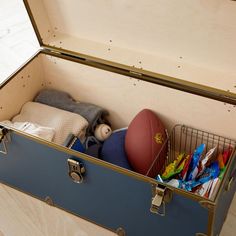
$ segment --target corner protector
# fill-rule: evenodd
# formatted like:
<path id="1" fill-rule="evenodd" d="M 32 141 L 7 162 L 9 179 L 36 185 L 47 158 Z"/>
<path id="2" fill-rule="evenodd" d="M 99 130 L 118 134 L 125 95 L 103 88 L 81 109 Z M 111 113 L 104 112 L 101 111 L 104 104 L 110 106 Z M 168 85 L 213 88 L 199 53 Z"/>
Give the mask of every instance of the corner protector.
<path id="1" fill-rule="evenodd" d="M 196 233 L 195 236 L 208 236 L 206 234 L 202 233 Z"/>
<path id="2" fill-rule="evenodd" d="M 47 196 L 47 198 L 46 196 L 44 200 L 48 205 L 53 206 L 54 206 L 54 203 L 51 197 Z"/>
<path id="3" fill-rule="evenodd" d="M 126 235 L 125 230 L 121 227 L 120 227 L 116 230 L 116 234 L 119 236 L 125 236 Z"/>
<path id="4" fill-rule="evenodd" d="M 215 209 L 215 204 L 211 202 L 206 200 L 201 200 L 203 201 L 199 201 L 199 204 L 204 208 L 210 211 L 214 211 Z"/>

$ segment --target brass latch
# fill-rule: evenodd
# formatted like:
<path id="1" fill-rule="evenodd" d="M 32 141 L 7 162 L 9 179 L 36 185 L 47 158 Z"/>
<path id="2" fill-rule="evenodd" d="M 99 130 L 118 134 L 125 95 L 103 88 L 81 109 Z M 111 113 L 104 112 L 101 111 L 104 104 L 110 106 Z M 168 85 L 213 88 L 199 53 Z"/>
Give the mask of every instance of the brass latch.
<path id="1" fill-rule="evenodd" d="M 9 142 L 10 142 L 10 136 L 6 134 L 8 134 L 8 130 L 6 128 L 2 127 L 0 127 L 0 142 L 1 146 L 0 153 L 7 155 L 8 151 L 7 153 L 7 148 L 6 143 Z"/>
<path id="2" fill-rule="evenodd" d="M 82 183 L 84 178 L 83 176 L 85 172 L 85 168 L 84 168 L 83 164 L 76 160 L 70 159 L 68 159 L 68 163 L 69 171 L 69 175 L 72 179 L 74 182 L 78 183 Z"/>
<path id="3" fill-rule="evenodd" d="M 172 191 L 164 186 L 157 185 L 153 184 L 152 187 L 152 198 L 150 211 L 153 213 L 157 214 L 161 216 L 165 216 L 166 212 L 165 206 L 167 202 L 168 204 L 172 199 Z"/>

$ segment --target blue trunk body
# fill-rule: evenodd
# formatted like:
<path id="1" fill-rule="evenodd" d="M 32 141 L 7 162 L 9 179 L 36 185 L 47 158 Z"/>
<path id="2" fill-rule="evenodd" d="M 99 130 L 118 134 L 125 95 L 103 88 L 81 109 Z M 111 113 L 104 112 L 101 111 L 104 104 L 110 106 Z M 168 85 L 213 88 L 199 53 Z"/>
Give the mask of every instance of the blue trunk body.
<path id="1" fill-rule="evenodd" d="M 213 232 L 213 236 L 217 236 L 220 235 L 220 232 L 224 222 L 227 216 L 228 211 L 236 190 L 236 181 L 232 182 L 231 187 L 229 190 L 226 190 L 226 187 L 228 183 L 228 181 L 227 181 L 226 182 L 222 192 L 221 191 L 217 206 L 216 207 L 216 211 L 214 223 Z M 227 177 L 226 176 L 227 180 L 228 180 L 232 177 L 234 178 L 234 180 L 236 179 L 236 158 L 234 155 L 233 157 L 234 159 L 232 164 L 231 164 L 229 173 Z"/>
<path id="2" fill-rule="evenodd" d="M 0 180 L 25 192 L 42 199 L 49 195 L 53 200 L 54 204 L 66 210 L 95 222 L 98 224 L 114 230 L 120 227 L 124 228 L 128 236 L 160 236 L 170 235 L 191 236 L 198 232 L 207 234 L 208 214 L 207 210 L 201 207 L 199 203 L 181 195 L 174 194 L 172 202 L 167 204 L 165 217 L 159 216 L 150 212 L 151 196 L 151 184 L 117 172 L 105 167 L 81 159 L 86 169 L 85 181 L 81 184 L 77 184 L 72 181 L 68 175 L 68 170 L 67 159 L 72 157 L 67 154 L 31 140 L 19 135 L 12 133 L 12 140 L 8 147 L 8 155 L 0 154 Z"/>

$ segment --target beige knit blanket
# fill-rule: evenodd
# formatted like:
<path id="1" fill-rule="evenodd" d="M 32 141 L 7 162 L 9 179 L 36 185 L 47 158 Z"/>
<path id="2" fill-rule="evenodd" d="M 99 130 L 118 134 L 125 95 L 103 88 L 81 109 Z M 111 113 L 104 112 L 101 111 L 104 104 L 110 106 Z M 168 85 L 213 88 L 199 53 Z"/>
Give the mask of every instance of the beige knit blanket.
<path id="1" fill-rule="evenodd" d="M 40 103 L 32 102 L 26 102 L 23 106 L 19 115 L 15 116 L 12 120 L 14 122 L 30 122 L 38 124 L 42 126 L 50 127 L 54 129 L 55 133 L 54 137 L 52 141 L 58 144 L 63 144 L 69 134 L 71 133 L 79 137 L 82 141 L 85 137 L 86 129 L 88 126 L 88 122 L 81 116 L 77 114 L 66 111 L 59 109 L 46 105 Z"/>

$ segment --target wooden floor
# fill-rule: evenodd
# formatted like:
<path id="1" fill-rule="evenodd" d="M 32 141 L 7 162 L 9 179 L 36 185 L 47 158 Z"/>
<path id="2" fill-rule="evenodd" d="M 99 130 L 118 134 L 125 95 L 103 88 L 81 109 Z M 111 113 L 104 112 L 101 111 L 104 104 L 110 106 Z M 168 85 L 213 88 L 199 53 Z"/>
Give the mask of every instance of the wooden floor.
<path id="1" fill-rule="evenodd" d="M 111 236 L 115 234 L 84 220 L 69 214 L 63 211 L 50 206 L 40 201 L 8 187 L 4 185 L 0 184 L 0 236 L 29 236 L 78 236 Z M 27 17 L 21 0 L 0 0 L 0 83 L 23 63 L 31 55 L 35 53 L 39 47 L 37 41 Z M 229 213 L 220 236 L 236 236 L 236 197 L 234 197 Z"/>
<path id="2" fill-rule="evenodd" d="M 30 23 L 23 4 L 22 0 L 0 0 L 0 83 L 10 75 L 14 71 L 28 59 L 32 55 L 38 50 L 39 46 L 37 40 Z"/>
<path id="3" fill-rule="evenodd" d="M 0 184 L 0 236 L 72 236 L 114 236 L 114 233 L 100 227 L 87 221 L 56 208 L 48 205 L 41 201 L 2 184 Z M 236 236 L 236 195 L 229 210 L 228 216 L 222 230 L 220 236 Z"/>
<path id="4" fill-rule="evenodd" d="M 111 236 L 116 235 L 111 232 L 89 222 L 54 207 L 50 206 L 43 202 L 4 185 L 0 184 L 0 236 L 70 236 Z"/>

